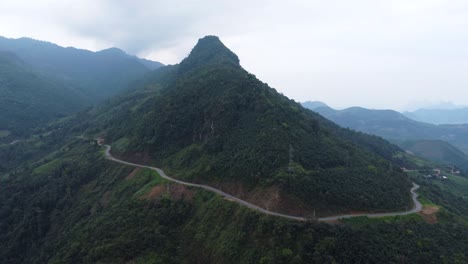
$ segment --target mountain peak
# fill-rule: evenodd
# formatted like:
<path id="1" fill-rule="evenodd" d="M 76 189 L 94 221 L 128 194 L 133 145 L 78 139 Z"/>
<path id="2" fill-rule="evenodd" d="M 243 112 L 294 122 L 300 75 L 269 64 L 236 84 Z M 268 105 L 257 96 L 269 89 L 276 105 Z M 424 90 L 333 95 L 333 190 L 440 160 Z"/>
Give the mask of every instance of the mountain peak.
<path id="1" fill-rule="evenodd" d="M 105 49 L 97 52 L 97 53 L 102 54 L 110 55 L 121 56 L 130 56 L 127 53 L 120 49 L 115 47 L 110 47 L 112 48 Z"/>
<path id="2" fill-rule="evenodd" d="M 317 108 L 324 107 L 329 107 L 328 105 L 320 101 L 307 101 L 302 103 L 302 106 L 311 110 L 313 110 Z"/>
<path id="3" fill-rule="evenodd" d="M 227 48 L 220 40 L 217 36 L 206 36 L 198 40 L 198 42 L 192 50 L 187 58 L 180 63 L 183 68 L 196 66 L 206 64 L 228 64 L 236 66 L 239 66 L 239 59 L 236 54 Z"/>

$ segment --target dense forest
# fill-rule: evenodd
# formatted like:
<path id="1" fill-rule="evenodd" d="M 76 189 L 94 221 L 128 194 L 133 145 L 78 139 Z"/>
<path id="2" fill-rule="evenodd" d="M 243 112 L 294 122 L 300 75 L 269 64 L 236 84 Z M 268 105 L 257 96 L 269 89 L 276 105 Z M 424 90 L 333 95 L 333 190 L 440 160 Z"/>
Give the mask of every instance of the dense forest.
<path id="1" fill-rule="evenodd" d="M 442 164 L 454 165 L 466 172 L 468 171 L 468 156 L 463 152 L 454 146 L 444 141 L 440 140 L 414 140 L 412 141 L 404 141 L 396 143 L 404 149 L 420 157 Z"/>
<path id="2" fill-rule="evenodd" d="M 12 39 L 0 37 L 0 50 L 3 51 L 13 53 L 25 62 L 33 67 L 39 72 L 50 77 L 57 79 L 83 92 L 92 103 L 101 101 L 113 95 L 126 88 L 129 83 L 142 77 L 147 73 L 162 66 L 161 63 L 138 58 L 127 54 L 123 51 L 117 48 L 112 48 L 96 52 L 69 47 L 65 48 L 52 43 L 26 38 Z"/>
<path id="3" fill-rule="evenodd" d="M 150 170 L 139 170 L 107 161 L 103 157 L 100 147 L 92 140 L 75 139 L 45 159 L 38 160 L 8 179 L 1 180 L 0 191 L 0 263 L 125 263 L 129 262 L 140 263 L 357 263 L 465 263 L 468 259 L 468 235 L 466 225 L 456 219 L 456 214 L 445 210 L 439 214 L 440 224 L 427 224 L 418 216 L 398 217 L 368 222 L 357 219 L 334 225 L 311 222 L 297 222 L 264 215 L 225 200 L 211 193 L 166 182 Z M 435 201 L 443 200 L 451 203 L 442 190 L 424 190 Z"/>
<path id="4" fill-rule="evenodd" d="M 12 53 L 0 52 L 0 110 L 2 114 L 0 116 L 0 130 L 8 132 L 17 138 L 26 135 L 35 127 L 45 124 L 53 119 L 66 116 L 81 110 L 90 105 L 85 96 L 79 91 L 64 84 L 63 82 L 42 76 L 28 65 Z"/>
<path id="5" fill-rule="evenodd" d="M 397 143 L 407 141 L 430 140 L 441 140 L 449 143 L 466 153 L 468 152 L 468 137 L 466 137 L 468 130 L 468 125 L 464 124 L 452 125 L 436 125 L 413 120 L 401 113 L 391 110 L 380 110 L 368 109 L 360 107 L 352 107 L 340 110 L 336 110 L 329 107 L 315 104 L 304 104 L 305 107 L 309 107 L 313 110 L 330 120 L 341 126 L 353 129 L 355 130 L 380 136 Z M 458 163 L 458 157 L 450 162 L 453 163 Z M 438 163 L 441 159 L 432 159 Z M 400 146 L 405 147 L 404 143 Z"/>
<path id="6" fill-rule="evenodd" d="M 342 128 L 275 91 L 241 68 L 237 56 L 226 48 L 216 37 L 209 36 L 200 40 L 188 58 L 180 64 L 161 68 L 135 83 L 133 88 L 99 105 L 75 115 L 55 120 L 34 130 L 34 135 L 15 144 L 0 143 L 0 263 L 318 263 L 468 263 L 468 204 L 460 188 L 453 188 L 455 177 L 445 182 L 428 181 L 422 175 L 404 174 L 399 167 L 403 165 L 420 166 L 402 153 L 399 148 L 380 138 Z M 419 191 L 424 208 L 438 209 L 429 222 L 424 213 L 372 219 L 361 217 L 327 223 L 313 221 L 294 221 L 259 213 L 207 191 L 168 182 L 153 171 L 119 164 L 105 159 L 103 146 L 97 144 L 96 137 L 102 137 L 113 146 L 113 154 L 129 160 L 160 166 L 169 174 L 189 181 L 213 184 L 230 192 L 241 186 L 245 192 L 233 193 L 248 200 L 253 197 L 262 207 L 262 197 L 248 194 L 278 190 L 279 196 L 286 201 L 268 209 L 307 215 L 313 210 L 322 215 L 353 211 L 376 211 L 403 210 L 412 206 L 409 191 L 412 180 L 422 186 Z M 432 170 L 429 164 L 424 164 L 424 170 Z"/>
<path id="7" fill-rule="evenodd" d="M 94 52 L 72 48 L 64 48 L 51 43 L 26 38 L 16 39 L 9 39 L 0 37 L 0 112 L 0 142 L 5 143 L 28 137 L 34 134 L 34 129 L 46 124 L 52 120 L 82 111 L 91 106 L 127 88 L 133 82 L 163 65 L 160 63 L 131 56 L 116 48 L 109 49 L 98 52 Z"/>
<path id="8" fill-rule="evenodd" d="M 215 37 L 207 37 L 200 40 L 188 57 L 178 65 L 162 69 L 149 78 L 143 81 L 130 93 L 124 94 L 89 112 L 89 117 L 82 125 L 89 137 L 101 136 L 113 144 L 115 153 L 129 158 L 136 157 L 161 166 L 172 174 L 188 180 L 216 184 L 230 192 L 226 184 L 234 182 L 241 184 L 246 196 L 272 186 L 279 187 L 285 197 L 298 202 L 278 209 L 286 210 L 307 204 L 310 210 L 316 209 L 319 214 L 328 214 L 341 210 L 402 210 L 411 206 L 408 190 L 412 184 L 391 159 L 400 149 L 379 138 L 341 128 L 275 91 L 240 67 L 238 58 Z"/>

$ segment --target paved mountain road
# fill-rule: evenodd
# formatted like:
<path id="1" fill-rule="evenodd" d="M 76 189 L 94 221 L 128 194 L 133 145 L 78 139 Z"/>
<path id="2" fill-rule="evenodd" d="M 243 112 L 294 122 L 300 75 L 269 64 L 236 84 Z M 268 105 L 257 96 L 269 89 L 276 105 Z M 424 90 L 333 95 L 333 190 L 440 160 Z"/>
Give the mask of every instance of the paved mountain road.
<path id="1" fill-rule="evenodd" d="M 224 192 L 218 189 L 205 185 L 186 182 L 173 178 L 165 174 L 164 171 L 158 168 L 134 163 L 121 160 L 116 158 L 111 155 L 111 146 L 105 145 L 106 148 L 105 153 L 107 159 L 123 164 L 131 166 L 150 169 L 155 171 L 162 177 L 167 180 L 181 184 L 187 186 L 195 187 L 204 189 L 213 192 L 222 196 L 230 200 L 245 206 L 254 210 L 256 210 L 265 214 L 281 217 L 293 220 L 302 221 L 316 220 L 321 221 L 328 221 L 337 220 L 343 218 L 347 218 L 360 216 L 375 217 L 393 216 L 400 215 L 405 215 L 418 212 L 422 209 L 422 205 L 420 203 L 417 199 L 418 195 L 415 191 L 420 187 L 413 183 L 413 187 L 411 190 L 414 206 L 411 210 L 402 212 L 378 213 L 359 214 L 341 215 L 327 217 L 313 218 L 309 218 L 284 214 L 270 211 L 231 195 Z"/>
<path id="2" fill-rule="evenodd" d="M 391 216 L 395 216 L 408 215 L 414 213 L 416 213 L 422 210 L 422 205 L 417 199 L 418 195 L 416 191 L 420 186 L 414 183 L 413 182 L 413 186 L 411 189 L 412 198 L 413 202 L 413 207 L 411 210 L 399 212 L 377 213 L 368 213 L 356 214 L 340 215 L 336 216 L 324 217 L 319 218 L 319 221 L 327 221 L 336 220 L 344 218 L 349 218 L 361 216 L 364 216 L 372 218 Z"/>

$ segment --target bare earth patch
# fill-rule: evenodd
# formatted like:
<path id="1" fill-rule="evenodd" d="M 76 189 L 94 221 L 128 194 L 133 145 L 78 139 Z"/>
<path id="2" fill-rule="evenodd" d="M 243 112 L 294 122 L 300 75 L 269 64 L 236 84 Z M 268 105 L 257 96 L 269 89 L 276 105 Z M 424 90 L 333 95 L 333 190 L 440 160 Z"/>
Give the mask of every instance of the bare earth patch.
<path id="1" fill-rule="evenodd" d="M 178 184 L 166 184 L 162 185 L 158 185 L 153 187 L 147 194 L 142 197 L 143 199 L 152 200 L 158 200 L 165 194 L 169 196 L 171 200 L 177 200 L 192 201 L 194 196 L 194 192 L 189 189 L 185 186 Z"/>
<path id="2" fill-rule="evenodd" d="M 169 194 L 172 200 L 178 200 L 191 201 L 193 200 L 194 192 L 190 190 L 185 186 L 178 184 L 171 184 L 169 187 Z"/>
<path id="3" fill-rule="evenodd" d="M 434 224 L 438 222 L 437 217 L 437 215 L 436 215 L 439 210 L 439 208 L 434 206 L 424 206 L 424 207 L 418 214 L 422 216 L 422 217 L 426 222 L 430 224 Z"/>
<path id="4" fill-rule="evenodd" d="M 150 200 L 157 200 L 161 197 L 164 192 L 165 194 L 165 187 L 161 185 L 157 185 L 152 188 L 144 198 Z"/>
<path id="5" fill-rule="evenodd" d="M 142 168 L 136 168 L 124 179 L 129 180 L 130 180 L 134 178 L 138 173 L 141 169 Z"/>

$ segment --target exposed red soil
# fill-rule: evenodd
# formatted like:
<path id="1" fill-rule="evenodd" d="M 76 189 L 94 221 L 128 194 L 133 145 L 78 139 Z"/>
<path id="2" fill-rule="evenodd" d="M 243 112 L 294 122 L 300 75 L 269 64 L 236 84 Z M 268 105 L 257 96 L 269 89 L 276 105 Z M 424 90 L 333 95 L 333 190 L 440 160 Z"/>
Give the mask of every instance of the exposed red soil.
<path id="1" fill-rule="evenodd" d="M 156 185 L 158 186 L 154 186 L 150 191 L 144 198 L 150 200 L 158 200 L 162 195 L 165 191 L 165 190 L 164 186 L 160 185 Z"/>
<path id="2" fill-rule="evenodd" d="M 434 206 L 424 206 L 424 207 L 418 214 L 422 216 L 422 217 L 426 222 L 430 224 L 434 224 L 438 222 L 437 215 L 438 210 L 439 212 L 439 208 Z"/>
<path id="3" fill-rule="evenodd" d="M 138 172 L 142 169 L 138 167 L 136 168 L 127 176 L 126 177 L 125 179 L 128 180 L 130 180 L 134 178 L 138 173 Z"/>
<path id="4" fill-rule="evenodd" d="M 182 200 L 190 202 L 193 201 L 194 193 L 193 191 L 189 189 L 185 186 L 178 184 L 167 184 L 166 182 L 166 184 L 154 186 L 147 194 L 142 197 L 142 199 L 155 200 L 159 200 L 162 196 L 167 194 L 173 200 Z"/>
<path id="5" fill-rule="evenodd" d="M 185 186 L 178 184 L 172 184 L 170 185 L 169 186 L 169 194 L 172 200 L 180 200 L 189 201 L 189 202 L 193 201 L 194 193 L 193 191 L 189 189 Z"/>

